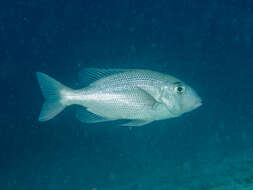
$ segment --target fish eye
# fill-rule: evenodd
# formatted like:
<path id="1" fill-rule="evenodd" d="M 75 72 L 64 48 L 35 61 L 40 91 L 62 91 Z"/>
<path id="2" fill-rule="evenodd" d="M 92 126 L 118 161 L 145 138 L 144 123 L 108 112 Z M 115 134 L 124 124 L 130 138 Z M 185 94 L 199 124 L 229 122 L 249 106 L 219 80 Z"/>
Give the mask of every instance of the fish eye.
<path id="1" fill-rule="evenodd" d="M 185 90 L 185 87 L 180 85 L 176 86 L 174 90 L 175 90 L 175 92 L 179 94 L 183 94 Z"/>

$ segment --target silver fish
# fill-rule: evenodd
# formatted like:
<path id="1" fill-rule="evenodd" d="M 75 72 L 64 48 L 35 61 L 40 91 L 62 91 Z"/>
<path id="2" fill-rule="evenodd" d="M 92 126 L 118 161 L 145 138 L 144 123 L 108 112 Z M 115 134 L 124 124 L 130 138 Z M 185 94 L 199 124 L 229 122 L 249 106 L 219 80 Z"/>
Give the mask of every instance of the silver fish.
<path id="1" fill-rule="evenodd" d="M 37 78 L 46 101 L 43 105 L 38 121 L 46 121 L 51 119 L 59 113 L 66 107 L 72 105 L 81 105 L 76 115 L 79 120 L 86 123 L 94 123 L 124 119 L 131 120 L 122 126 L 141 126 L 156 120 L 161 120 L 180 116 L 184 113 L 191 111 L 201 106 L 201 99 L 192 88 L 178 79 L 172 76 L 149 70 L 126 69 L 101 69 L 89 68 L 80 72 L 80 80 L 86 87 L 76 90 L 67 87 L 45 74 L 40 72 L 37 73 Z"/>

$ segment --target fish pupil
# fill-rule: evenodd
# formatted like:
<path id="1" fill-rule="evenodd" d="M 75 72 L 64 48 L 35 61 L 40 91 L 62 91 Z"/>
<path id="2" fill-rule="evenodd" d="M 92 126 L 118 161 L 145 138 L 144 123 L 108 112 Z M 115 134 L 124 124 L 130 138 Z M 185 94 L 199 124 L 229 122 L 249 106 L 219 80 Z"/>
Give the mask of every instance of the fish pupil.
<path id="1" fill-rule="evenodd" d="M 184 87 L 182 86 L 178 86 L 177 85 L 176 90 L 178 94 L 183 94 L 184 92 Z"/>
<path id="2" fill-rule="evenodd" d="M 181 92 L 183 91 L 183 88 L 182 87 L 178 87 L 178 91 Z"/>

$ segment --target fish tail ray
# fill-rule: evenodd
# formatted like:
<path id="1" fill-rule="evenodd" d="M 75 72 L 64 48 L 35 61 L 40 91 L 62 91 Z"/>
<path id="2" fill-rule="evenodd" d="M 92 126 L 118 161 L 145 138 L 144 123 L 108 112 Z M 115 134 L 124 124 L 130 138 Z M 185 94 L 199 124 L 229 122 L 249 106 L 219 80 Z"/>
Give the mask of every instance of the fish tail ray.
<path id="1" fill-rule="evenodd" d="M 39 72 L 37 72 L 37 78 L 43 95 L 45 99 L 45 101 L 42 107 L 39 117 L 38 121 L 46 121 L 51 119 L 60 113 L 65 107 L 66 106 L 61 103 L 61 97 L 60 90 L 67 88 L 59 82 L 47 75 L 43 73 Z"/>

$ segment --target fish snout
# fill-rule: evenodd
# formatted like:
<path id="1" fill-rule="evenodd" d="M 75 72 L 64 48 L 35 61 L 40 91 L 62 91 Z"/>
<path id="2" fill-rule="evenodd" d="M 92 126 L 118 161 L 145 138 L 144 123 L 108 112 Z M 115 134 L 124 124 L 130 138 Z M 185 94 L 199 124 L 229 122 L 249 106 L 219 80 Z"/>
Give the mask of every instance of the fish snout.
<path id="1" fill-rule="evenodd" d="M 200 107 L 202 105 L 202 101 L 201 98 L 197 98 L 195 101 L 194 106 L 196 108 Z"/>

